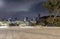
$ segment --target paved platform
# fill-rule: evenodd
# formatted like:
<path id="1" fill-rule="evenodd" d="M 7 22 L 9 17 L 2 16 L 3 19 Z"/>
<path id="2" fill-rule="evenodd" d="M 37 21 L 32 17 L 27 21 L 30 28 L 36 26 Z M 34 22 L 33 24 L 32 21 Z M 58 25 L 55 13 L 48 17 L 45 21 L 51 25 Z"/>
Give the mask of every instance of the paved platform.
<path id="1" fill-rule="evenodd" d="M 0 32 L 0 39 L 60 39 L 60 28 L 50 28 L 52 27 L 48 28 L 47 27 L 41 28 L 28 28 L 30 29 L 27 28 L 23 29 L 25 28 L 13 27 L 9 27 L 11 28 L 6 28 L 2 29 L 1 27 Z"/>

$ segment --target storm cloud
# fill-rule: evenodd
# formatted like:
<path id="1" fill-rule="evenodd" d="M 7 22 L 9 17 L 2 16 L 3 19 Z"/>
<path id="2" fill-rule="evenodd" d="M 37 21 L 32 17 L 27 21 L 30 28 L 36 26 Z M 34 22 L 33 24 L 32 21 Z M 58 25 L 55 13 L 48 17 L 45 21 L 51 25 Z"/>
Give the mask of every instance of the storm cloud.
<path id="1" fill-rule="evenodd" d="M 36 17 L 38 13 L 39 14 L 40 12 L 41 16 L 46 15 L 47 15 L 48 12 L 43 8 L 42 3 L 46 1 L 47 0 L 0 0 L 0 17 L 2 18 L 6 17 L 4 18 L 15 17 L 22 18 L 20 17 L 24 18 L 26 16 L 32 17 Z M 45 13 L 47 14 L 44 14 Z"/>

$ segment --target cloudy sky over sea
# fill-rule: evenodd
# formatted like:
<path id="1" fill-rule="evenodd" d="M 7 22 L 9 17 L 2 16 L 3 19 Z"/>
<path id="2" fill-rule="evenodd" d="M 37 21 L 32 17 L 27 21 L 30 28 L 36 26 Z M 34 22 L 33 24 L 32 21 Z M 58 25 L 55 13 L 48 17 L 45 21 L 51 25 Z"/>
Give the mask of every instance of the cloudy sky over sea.
<path id="1" fill-rule="evenodd" d="M 6 18 L 13 17 L 11 18 L 18 17 L 19 19 L 23 19 L 25 17 L 30 17 L 28 18 L 35 17 L 40 13 L 42 15 L 40 16 L 49 15 L 48 11 L 44 8 L 42 4 L 43 4 L 43 2 L 47 1 L 45 0 L 0 0 L 0 18 Z"/>

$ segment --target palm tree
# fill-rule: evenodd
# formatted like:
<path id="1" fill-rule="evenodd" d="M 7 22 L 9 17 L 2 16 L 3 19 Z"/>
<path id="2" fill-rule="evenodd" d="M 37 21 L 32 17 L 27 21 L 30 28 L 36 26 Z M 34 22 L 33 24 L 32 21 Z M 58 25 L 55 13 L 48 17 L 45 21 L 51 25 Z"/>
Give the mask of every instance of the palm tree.
<path id="1" fill-rule="evenodd" d="M 53 24 L 54 22 L 54 20 L 59 13 L 60 9 L 60 1 L 58 0 L 50 0 L 44 3 L 44 7 L 48 9 L 50 13 L 50 18 L 52 15 L 52 14 L 56 14 L 52 20 L 51 20 Z M 55 12 L 56 12 L 57 13 L 55 13 Z"/>

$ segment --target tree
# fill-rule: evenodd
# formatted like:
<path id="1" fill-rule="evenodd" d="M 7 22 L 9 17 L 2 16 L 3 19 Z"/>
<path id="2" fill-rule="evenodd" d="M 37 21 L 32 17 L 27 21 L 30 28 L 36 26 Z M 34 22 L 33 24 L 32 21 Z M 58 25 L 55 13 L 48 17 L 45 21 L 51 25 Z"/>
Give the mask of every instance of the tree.
<path id="1" fill-rule="evenodd" d="M 55 17 L 51 20 L 52 22 L 50 23 L 54 23 L 54 20 L 59 13 L 60 11 L 60 0 L 50 0 L 44 3 L 44 7 L 48 9 L 50 13 L 50 19 L 52 15 L 53 14 L 57 14 L 53 16 Z"/>
<path id="2" fill-rule="evenodd" d="M 36 16 L 36 24 L 40 24 L 40 15 L 39 13 L 37 18 Z"/>
<path id="3" fill-rule="evenodd" d="M 15 20 L 18 20 L 17 16 L 16 18 L 15 16 Z"/>

